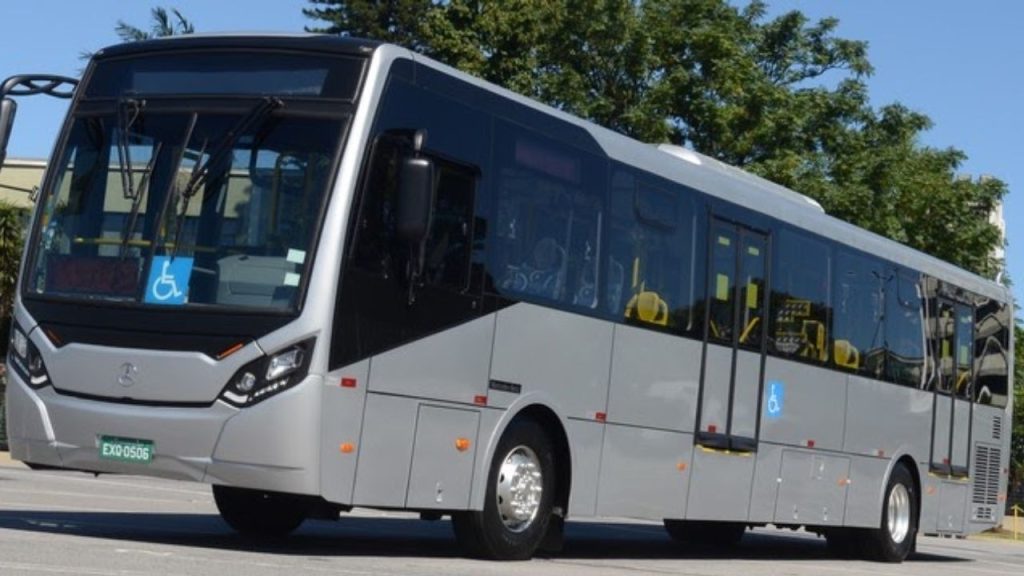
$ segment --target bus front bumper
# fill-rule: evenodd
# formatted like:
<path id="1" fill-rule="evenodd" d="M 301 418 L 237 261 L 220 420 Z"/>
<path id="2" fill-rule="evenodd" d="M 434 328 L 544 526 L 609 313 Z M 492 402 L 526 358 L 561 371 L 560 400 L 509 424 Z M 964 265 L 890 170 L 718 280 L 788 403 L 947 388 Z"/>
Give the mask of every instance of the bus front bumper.
<path id="1" fill-rule="evenodd" d="M 132 474 L 303 494 L 319 494 L 319 377 L 311 376 L 293 388 L 254 406 L 238 409 L 219 401 L 207 407 L 144 406 L 80 398 L 60 394 L 50 386 L 37 390 L 29 388 L 14 371 L 9 371 L 6 402 L 8 437 L 12 458 L 32 464 L 101 473 Z M 149 463 L 130 462 L 100 457 L 101 437 L 109 437 L 152 442 L 153 455 Z"/>

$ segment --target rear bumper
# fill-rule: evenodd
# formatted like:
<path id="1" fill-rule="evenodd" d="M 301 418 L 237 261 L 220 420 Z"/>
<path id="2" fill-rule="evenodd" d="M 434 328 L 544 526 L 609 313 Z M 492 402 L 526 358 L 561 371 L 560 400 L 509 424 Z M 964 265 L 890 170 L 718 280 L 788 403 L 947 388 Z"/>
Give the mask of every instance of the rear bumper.
<path id="1" fill-rule="evenodd" d="M 10 451 L 14 459 L 32 463 L 94 472 L 142 475 L 305 494 L 319 494 L 319 409 L 320 377 L 312 376 L 290 390 L 249 408 L 237 409 L 221 402 L 205 407 L 159 407 L 134 405 L 85 399 L 58 394 L 51 386 L 33 391 L 11 370 L 6 394 Z M 99 458 L 99 436 L 113 436 L 151 440 L 154 444 L 154 458 L 149 464 L 129 463 Z"/>

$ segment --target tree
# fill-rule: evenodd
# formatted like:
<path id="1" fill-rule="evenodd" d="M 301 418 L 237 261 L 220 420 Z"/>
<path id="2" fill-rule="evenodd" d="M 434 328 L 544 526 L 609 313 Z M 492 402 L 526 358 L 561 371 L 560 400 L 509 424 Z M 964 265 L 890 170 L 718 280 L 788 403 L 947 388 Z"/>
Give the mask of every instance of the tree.
<path id="1" fill-rule="evenodd" d="M 831 214 L 992 278 L 1000 267 L 990 254 L 1002 239 L 987 219 L 992 207 L 1007 193 L 1005 184 L 995 179 L 962 178 L 958 172 L 966 156 L 956 148 L 936 149 L 919 145 L 920 135 L 932 125 L 927 116 L 895 104 L 876 109 L 870 105 L 865 80 L 872 72 L 864 42 L 836 37 L 837 19 L 812 22 L 796 10 L 768 20 L 765 1 L 753 0 L 741 7 L 724 0 L 413 0 L 314 0 L 304 14 L 327 25 L 310 30 L 376 38 L 401 44 L 463 70 L 641 140 L 685 145 L 816 198 Z"/>
<path id="2" fill-rule="evenodd" d="M 151 8 L 152 25 L 148 32 L 119 20 L 115 28 L 115 32 L 121 40 L 128 42 L 141 41 L 156 38 L 194 33 L 194 26 L 176 8 L 171 8 L 170 13 L 164 8 L 159 6 Z"/>

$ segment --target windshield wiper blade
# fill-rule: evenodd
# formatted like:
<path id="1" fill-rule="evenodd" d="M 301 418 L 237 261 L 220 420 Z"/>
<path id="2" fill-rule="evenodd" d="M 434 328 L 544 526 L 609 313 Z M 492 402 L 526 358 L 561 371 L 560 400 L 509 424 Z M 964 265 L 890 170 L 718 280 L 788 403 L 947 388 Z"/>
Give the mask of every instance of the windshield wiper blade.
<path id="1" fill-rule="evenodd" d="M 137 193 L 133 200 L 129 216 L 122 234 L 122 240 L 120 253 L 122 258 L 126 257 L 128 244 L 135 230 L 142 201 L 144 191 L 148 191 L 148 184 L 156 162 L 160 154 L 163 142 L 158 142 L 155 147 L 151 157 L 142 176 Z"/>
<path id="2" fill-rule="evenodd" d="M 139 117 L 146 101 L 129 98 L 122 98 L 118 104 L 118 117 L 117 136 L 116 140 L 120 175 L 122 183 L 122 194 L 127 199 L 135 200 L 134 177 L 131 163 L 129 133 L 135 122 Z"/>
<path id="3" fill-rule="evenodd" d="M 234 146 L 241 137 L 254 126 L 260 125 L 276 110 L 284 106 L 283 101 L 275 97 L 265 97 L 257 104 L 230 129 L 216 147 L 212 149 L 206 157 L 206 162 L 202 162 L 203 151 L 201 152 L 187 182 L 181 191 L 183 202 L 177 219 L 175 232 L 172 242 L 172 257 L 177 254 L 180 239 L 191 198 L 207 183 L 211 167 L 219 165 L 227 154 L 232 153 Z M 183 156 L 187 147 L 187 141 L 181 150 Z"/>

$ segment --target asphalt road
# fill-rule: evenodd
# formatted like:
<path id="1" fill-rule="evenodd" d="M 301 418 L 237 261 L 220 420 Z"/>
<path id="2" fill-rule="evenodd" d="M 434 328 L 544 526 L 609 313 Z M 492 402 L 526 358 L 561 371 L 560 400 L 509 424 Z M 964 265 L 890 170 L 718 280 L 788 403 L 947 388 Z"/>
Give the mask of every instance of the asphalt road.
<path id="1" fill-rule="evenodd" d="M 565 550 L 556 556 L 515 563 L 492 563 L 461 558 L 447 521 L 425 522 L 409 515 L 358 510 L 337 522 L 309 521 L 287 541 L 257 547 L 238 538 L 218 517 L 207 486 L 126 476 L 93 476 L 75 472 L 30 471 L 0 455 L 0 576 L 78 575 L 87 576 L 182 575 L 192 576 L 337 575 L 470 575 L 517 574 L 535 576 L 554 574 L 597 576 L 627 574 L 735 575 L 884 576 L 896 575 L 961 576 L 966 574 L 1020 576 L 1024 573 L 1024 541 L 1018 543 L 978 538 L 963 540 L 921 538 L 916 556 L 900 566 L 834 559 L 826 554 L 823 541 L 811 535 L 765 529 L 748 532 L 741 545 L 726 556 L 679 548 L 666 537 L 660 525 L 627 522 L 570 522 Z"/>

